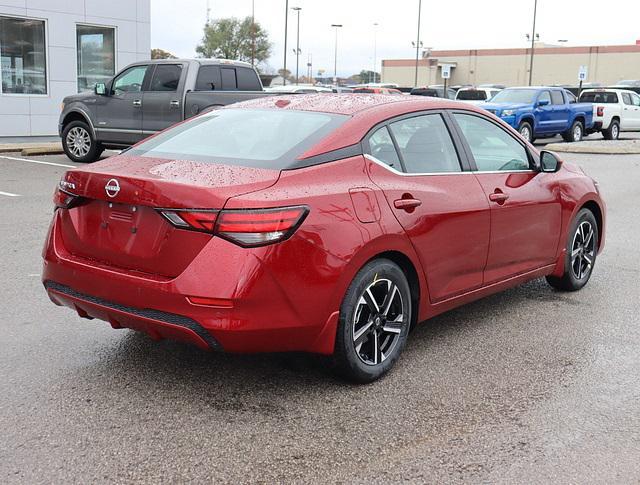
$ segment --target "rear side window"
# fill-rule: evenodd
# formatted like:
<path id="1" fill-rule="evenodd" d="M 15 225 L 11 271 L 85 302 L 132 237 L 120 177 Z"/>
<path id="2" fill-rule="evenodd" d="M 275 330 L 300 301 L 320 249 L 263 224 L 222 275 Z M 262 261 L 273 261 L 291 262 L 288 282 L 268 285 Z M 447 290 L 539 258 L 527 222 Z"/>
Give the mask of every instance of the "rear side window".
<path id="1" fill-rule="evenodd" d="M 636 106 L 640 106 L 640 96 L 639 96 L 636 94 L 631 94 L 632 102 L 633 105 Z"/>
<path id="2" fill-rule="evenodd" d="M 236 68 L 221 68 L 220 72 L 221 76 L 221 82 L 223 90 L 237 90 L 238 86 L 236 74 Z"/>
<path id="3" fill-rule="evenodd" d="M 470 148 L 478 170 L 483 171 L 515 171 L 530 170 L 529 160 L 525 149 L 520 143 L 504 130 L 489 121 L 474 115 L 455 113 L 454 116 L 464 135 Z"/>
<path id="4" fill-rule="evenodd" d="M 431 114 L 404 119 L 390 124 L 391 131 L 397 143 L 406 173 L 425 173 L 460 172 L 461 168 L 457 154 L 448 130 L 440 114 Z"/>
<path id="5" fill-rule="evenodd" d="M 218 66 L 210 65 L 203 65 L 205 66 L 200 66 L 196 80 L 195 91 L 221 90 L 220 75 L 220 69 Z"/>
<path id="6" fill-rule="evenodd" d="M 561 91 L 551 91 L 551 96 L 552 104 L 555 105 L 562 105 L 564 104 L 564 100 L 563 95 Z"/>
<path id="7" fill-rule="evenodd" d="M 582 94 L 580 98 L 581 102 L 586 102 L 606 104 L 616 104 L 619 102 L 617 94 L 614 92 L 588 92 Z"/>
<path id="8" fill-rule="evenodd" d="M 217 110 L 195 118 L 165 131 L 160 134 L 141 143 L 126 153 L 136 156 L 152 157 L 173 160 L 178 159 L 209 163 L 236 165 L 279 170 L 296 167 L 296 158 L 337 128 L 349 118 L 347 116 L 303 111 L 267 109 L 231 109 Z"/>
<path id="9" fill-rule="evenodd" d="M 248 91 L 258 91 L 262 89 L 259 79 L 257 75 L 253 69 L 245 68 L 236 68 L 237 80 L 237 86 L 239 90 Z"/>
<path id="10" fill-rule="evenodd" d="M 371 135 L 369 139 L 369 147 L 372 156 L 399 171 L 402 169 L 400 165 L 397 153 L 387 127 L 383 126 Z"/>
<path id="11" fill-rule="evenodd" d="M 177 90 L 182 72 L 182 65 L 167 65 L 161 64 L 156 66 L 151 82 L 149 90 L 152 91 L 167 91 L 172 92 Z"/>

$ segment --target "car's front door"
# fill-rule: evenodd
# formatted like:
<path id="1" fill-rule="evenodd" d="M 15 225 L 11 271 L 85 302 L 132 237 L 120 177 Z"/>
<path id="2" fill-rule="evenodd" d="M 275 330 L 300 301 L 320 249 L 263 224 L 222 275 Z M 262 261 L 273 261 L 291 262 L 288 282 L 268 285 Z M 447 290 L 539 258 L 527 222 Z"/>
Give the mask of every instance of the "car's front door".
<path id="1" fill-rule="evenodd" d="M 419 257 L 427 278 L 429 294 L 432 302 L 441 301 L 480 287 L 489 244 L 489 204 L 479 183 L 470 171 L 462 171 L 467 159 L 459 156 L 442 113 L 416 115 L 399 119 L 380 127 L 368 137 L 365 146 L 370 161 L 368 165 L 371 180 L 381 188 L 393 213 L 408 235 Z"/>
<path id="2" fill-rule="evenodd" d="M 632 130 L 640 130 L 640 96 L 634 93 L 624 93 L 623 96 L 624 110 L 624 114 L 623 118 L 627 118 L 627 129 Z"/>
<path id="3" fill-rule="evenodd" d="M 134 144 L 142 138 L 142 123 L 143 115 L 142 111 L 143 93 L 143 88 L 149 65 L 137 65 L 129 68 L 119 74 L 110 85 L 110 91 L 107 96 L 100 96 L 98 100 L 97 113 L 97 130 L 100 141 L 122 144 Z"/>
<path id="4" fill-rule="evenodd" d="M 553 123 L 549 126 L 552 126 L 554 132 L 562 132 L 569 126 L 570 111 L 567 103 L 566 105 L 562 90 L 551 90 L 551 107 L 553 108 L 552 119 Z"/>
<path id="5" fill-rule="evenodd" d="M 477 113 L 454 112 L 453 117 L 457 123 L 476 176 L 491 207 L 491 239 L 484 277 L 484 283 L 489 284 L 554 263 L 561 231 L 561 201 L 560 184 L 556 182 L 554 174 L 541 173 L 535 169 L 531 155 L 521 140 L 497 123 Z"/>
<path id="6" fill-rule="evenodd" d="M 142 128 L 144 137 L 151 135 L 181 121 L 183 117 L 183 109 L 181 96 L 186 70 L 185 66 L 180 63 L 173 64 L 160 64 L 156 65 L 150 77 L 150 84 L 143 94 L 143 115 Z"/>
<path id="7" fill-rule="evenodd" d="M 540 93 L 535 103 L 535 109 L 534 107 L 536 122 L 535 130 L 536 134 L 547 134 L 554 133 L 554 109 L 551 103 L 551 96 L 549 91 L 545 90 Z"/>

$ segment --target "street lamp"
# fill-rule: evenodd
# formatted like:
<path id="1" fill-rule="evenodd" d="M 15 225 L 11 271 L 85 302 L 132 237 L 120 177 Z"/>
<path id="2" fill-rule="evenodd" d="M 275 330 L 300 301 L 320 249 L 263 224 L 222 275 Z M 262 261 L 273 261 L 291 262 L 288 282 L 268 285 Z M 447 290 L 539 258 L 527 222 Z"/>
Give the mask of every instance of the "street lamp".
<path id="1" fill-rule="evenodd" d="M 417 87 L 418 83 L 418 74 L 419 54 L 419 50 L 421 46 L 420 36 L 421 16 L 421 5 L 422 1 L 419 0 L 418 11 L 417 35 L 417 37 L 415 44 L 416 51 L 415 66 L 415 72 L 414 87 Z"/>
<path id="2" fill-rule="evenodd" d="M 377 57 L 377 28 L 379 24 L 377 22 L 373 23 L 374 39 L 374 45 L 373 66 L 372 76 L 374 84 L 377 80 L 376 79 Z M 370 82 L 372 82 L 371 79 Z"/>
<path id="3" fill-rule="evenodd" d="M 533 24 L 531 39 L 531 55 L 530 59 L 529 78 L 529 86 L 533 85 L 532 84 L 533 69 L 534 55 L 535 43 L 536 35 L 536 26 L 537 4 L 538 0 L 534 0 Z M 537 38 L 539 39 L 539 34 Z"/>
<path id="4" fill-rule="evenodd" d="M 334 59 L 334 82 L 337 87 L 337 67 L 338 37 L 338 29 L 344 26 L 341 24 L 331 24 L 331 28 L 335 28 L 335 38 Z"/>
<path id="5" fill-rule="evenodd" d="M 292 10 L 296 11 L 297 15 L 297 40 L 295 54 L 296 52 L 296 85 L 300 84 L 299 83 L 299 56 L 301 52 L 299 47 L 300 25 L 300 15 L 301 7 L 293 7 Z"/>
<path id="6" fill-rule="evenodd" d="M 283 65 L 284 63 L 283 72 L 283 85 L 286 85 L 287 60 L 287 38 L 288 22 L 289 0 L 285 0 L 285 20 L 284 43 L 284 60 Z"/>

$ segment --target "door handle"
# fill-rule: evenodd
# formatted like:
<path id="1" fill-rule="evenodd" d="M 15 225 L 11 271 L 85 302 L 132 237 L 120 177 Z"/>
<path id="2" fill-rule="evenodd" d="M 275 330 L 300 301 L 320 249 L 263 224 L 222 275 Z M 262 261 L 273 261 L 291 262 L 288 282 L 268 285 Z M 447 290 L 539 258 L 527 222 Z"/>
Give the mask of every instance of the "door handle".
<path id="1" fill-rule="evenodd" d="M 402 199 L 398 199 L 394 201 L 394 207 L 398 209 L 404 210 L 408 212 L 412 212 L 415 208 L 420 206 L 423 204 L 420 200 L 412 198 L 404 198 Z"/>
<path id="2" fill-rule="evenodd" d="M 137 99 L 132 101 L 134 102 L 132 103 L 134 107 L 141 107 L 142 105 L 142 101 Z"/>
<path id="3" fill-rule="evenodd" d="M 493 193 L 489 195 L 489 200 L 493 202 L 495 202 L 501 205 L 509 198 L 508 194 L 503 193 L 500 189 L 495 189 L 497 190 Z"/>
<path id="4" fill-rule="evenodd" d="M 170 104 L 171 107 L 178 107 L 180 106 L 180 102 L 177 100 L 171 100 L 169 104 Z"/>

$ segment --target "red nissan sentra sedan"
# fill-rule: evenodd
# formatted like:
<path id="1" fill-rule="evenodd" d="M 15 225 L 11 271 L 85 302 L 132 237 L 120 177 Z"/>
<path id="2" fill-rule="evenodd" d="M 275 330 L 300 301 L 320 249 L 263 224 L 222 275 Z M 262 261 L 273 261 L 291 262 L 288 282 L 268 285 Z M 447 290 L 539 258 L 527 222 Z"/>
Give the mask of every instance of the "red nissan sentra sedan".
<path id="1" fill-rule="evenodd" d="M 72 308 L 82 317 L 106 320 L 115 328 L 129 328 L 145 332 L 155 339 L 169 338 L 193 343 L 202 348 L 233 352 L 300 351 L 331 355 L 336 369 L 350 379 L 367 383 L 389 371 L 404 348 L 412 325 L 470 301 L 542 276 L 557 290 L 578 290 L 588 282 L 604 240 L 605 208 L 596 183 L 576 166 L 561 162 L 552 152 L 539 152 L 500 120 L 473 106 L 435 98 L 320 94 L 252 100 L 204 114 L 150 138 L 116 157 L 66 172 L 55 195 L 56 208 L 44 251 L 43 284 L 54 303 Z"/>

